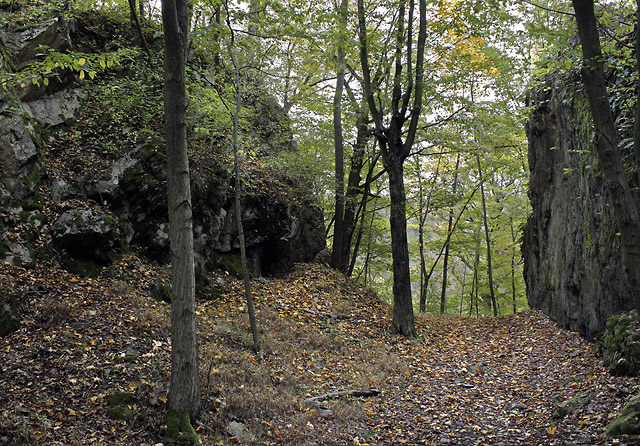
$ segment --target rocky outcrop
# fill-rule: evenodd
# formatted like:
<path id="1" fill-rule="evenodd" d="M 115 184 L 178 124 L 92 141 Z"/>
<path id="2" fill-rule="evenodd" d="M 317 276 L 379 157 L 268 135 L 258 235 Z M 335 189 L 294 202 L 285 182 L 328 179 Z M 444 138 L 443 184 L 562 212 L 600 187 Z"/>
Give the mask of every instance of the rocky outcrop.
<path id="1" fill-rule="evenodd" d="M 165 156 L 163 143 L 155 138 L 135 151 L 116 161 L 95 181 L 87 180 L 86 193 L 88 197 L 109 207 L 118 217 L 129 244 L 138 248 L 148 256 L 162 262 L 169 261 L 169 235 L 166 196 Z M 322 210 L 307 201 L 295 196 L 253 191 L 241 201 L 243 223 L 248 254 L 255 275 L 273 275 L 287 270 L 296 263 L 310 261 L 325 245 Z M 225 169 L 211 160 L 193 165 L 192 186 L 191 184 L 194 221 L 194 244 L 196 252 L 196 264 L 202 269 L 227 268 L 226 263 L 239 255 L 239 242 L 236 223 L 232 181 Z M 198 170 L 201 164 L 208 166 L 206 175 Z M 76 194 L 70 189 L 66 189 L 68 199 Z"/>
<path id="2" fill-rule="evenodd" d="M 42 165 L 37 147 L 23 116 L 17 115 L 8 109 L 12 106 L 14 111 L 20 105 L 11 101 L 6 94 L 4 104 L 0 103 L 3 109 L 0 113 L 0 206 L 6 206 L 14 202 L 20 202 L 30 200 L 34 193 L 38 184 L 42 170 Z M 0 96 L 0 101 L 4 100 Z"/>
<path id="3" fill-rule="evenodd" d="M 123 250 L 132 249 L 162 263 L 169 263 L 169 235 L 167 211 L 164 145 L 156 129 L 142 128 L 151 121 L 128 120 L 131 114 L 161 103 L 161 81 L 155 82 L 151 93 L 140 86 L 149 104 L 128 108 L 113 127 L 94 111 L 104 105 L 89 102 L 95 113 L 85 120 L 99 128 L 99 140 L 78 136 L 67 139 L 47 130 L 71 125 L 89 96 L 70 70 L 43 82 L 28 82 L 6 97 L 12 101 L 0 118 L 0 208 L 5 207 L 16 228 L 24 223 L 19 215 L 28 203 L 29 212 L 43 209 L 42 202 L 26 203 L 34 199 L 37 186 L 42 185 L 55 212 L 37 232 L 47 231 L 59 258 L 69 270 L 82 275 L 93 275 Z M 312 260 L 325 244 L 322 212 L 291 178 L 269 180 L 269 173 L 256 171 L 261 186 L 248 190 L 242 199 L 243 219 L 248 254 L 255 275 L 273 275 L 287 270 L 296 263 Z M 200 153 L 191 160 L 195 255 L 199 272 L 217 268 L 236 270 L 239 254 L 233 195 L 234 186 L 228 159 L 218 147 L 207 154 Z M 259 156 L 271 156 L 296 149 L 289 118 L 275 100 L 267 94 L 259 80 L 247 77 L 248 88 L 243 96 L 248 124 L 242 133 Z M 17 69 L 27 66 L 39 57 L 37 49 L 43 45 L 62 51 L 77 46 L 64 21 L 53 19 L 40 24 L 15 30 L 5 29 L 0 37 L 7 49 L 7 66 Z M 5 261 L 23 265 L 33 263 L 33 249 L 25 239 L 6 241 L 0 235 L 0 252 Z M 43 165 L 35 141 L 43 132 L 52 137 L 49 159 L 54 167 L 42 179 Z M 72 24 L 72 36 L 98 42 L 81 22 Z M 131 66 L 116 73 L 124 79 L 136 71 L 133 60 Z M 291 182 L 279 190 L 280 181 Z M 107 142 L 108 148 L 92 147 Z M 146 84 L 138 79 L 138 86 Z"/>
<path id="4" fill-rule="evenodd" d="M 60 50 L 65 50 L 71 47 L 71 41 L 69 35 L 68 26 L 59 18 L 53 18 L 45 22 L 31 26 L 10 30 L 6 35 L 5 40 L 5 44 L 7 51 L 11 54 L 14 65 L 19 70 L 33 63 L 41 49 L 44 46 Z"/>
<path id="5" fill-rule="evenodd" d="M 528 92 L 528 104 L 531 110 L 526 130 L 529 142 L 530 196 L 532 211 L 523 236 L 524 273 L 530 307 L 541 310 L 567 328 L 592 337 L 603 331 L 608 317 L 617 312 L 631 309 L 630 289 L 620 259 L 618 230 L 592 147 L 591 120 L 587 101 L 579 87 L 580 83 L 578 76 L 570 78 L 557 76 Z"/>

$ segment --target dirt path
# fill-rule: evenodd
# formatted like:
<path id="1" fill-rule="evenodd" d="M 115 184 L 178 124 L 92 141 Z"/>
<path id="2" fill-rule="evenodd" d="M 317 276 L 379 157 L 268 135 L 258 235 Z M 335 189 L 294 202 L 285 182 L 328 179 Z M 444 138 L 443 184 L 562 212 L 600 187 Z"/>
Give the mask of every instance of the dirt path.
<path id="1" fill-rule="evenodd" d="M 367 441 L 371 444 L 454 445 L 577 445 L 614 444 L 616 440 L 600 438 L 609 417 L 615 414 L 633 393 L 639 379 L 610 377 L 593 353 L 591 345 L 576 334 L 557 329 L 556 325 L 539 312 L 528 312 L 512 316 L 477 319 L 447 317 L 431 315 L 419 319 L 419 330 L 426 337 L 423 344 L 403 340 L 394 344 L 396 352 L 410 362 L 405 374 L 390 379 L 385 398 L 368 404 L 373 437 Z M 560 403 L 576 397 L 584 399 L 573 412 L 563 417 L 553 415 Z"/>

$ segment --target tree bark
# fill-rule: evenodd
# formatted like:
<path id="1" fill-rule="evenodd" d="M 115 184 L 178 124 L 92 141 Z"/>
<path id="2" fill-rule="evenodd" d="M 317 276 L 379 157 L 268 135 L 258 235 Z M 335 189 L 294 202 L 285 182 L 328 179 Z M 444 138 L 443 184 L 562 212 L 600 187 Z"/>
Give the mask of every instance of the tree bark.
<path id="1" fill-rule="evenodd" d="M 399 4 L 398 18 L 395 24 L 395 71 L 393 75 L 392 96 L 389 110 L 384 111 L 381 104 L 385 101 L 376 101 L 371 81 L 371 72 L 367 44 L 367 31 L 363 0 L 358 0 L 358 32 L 360 44 L 360 60 L 363 73 L 363 83 L 364 93 L 374 124 L 376 138 L 380 147 L 383 163 L 389 177 L 390 198 L 391 204 L 390 219 L 392 246 L 394 308 L 393 312 L 392 331 L 410 337 L 416 336 L 411 289 L 408 249 L 406 231 L 406 208 L 403 173 L 403 164 L 409 154 L 414 142 L 422 109 L 424 70 L 424 55 L 426 40 L 426 0 L 418 0 L 419 8 L 419 25 L 417 43 L 414 48 L 413 39 L 414 10 L 415 6 L 414 0 L 409 0 L 409 8 L 406 12 L 406 0 L 401 0 Z M 385 124 L 384 114 L 389 114 L 389 125 Z M 416 50 L 415 69 L 413 65 L 413 49 Z M 407 27 L 405 31 L 405 19 Z"/>
<path id="2" fill-rule="evenodd" d="M 170 387 L 167 404 L 169 409 L 178 412 L 187 412 L 191 419 L 195 419 L 200 411 L 201 403 L 195 310 L 195 275 L 189 165 L 187 156 L 185 71 L 189 13 L 187 0 L 162 0 L 162 13 L 165 37 L 165 77 L 164 96 L 165 130 L 167 161 L 167 188 L 171 246 L 172 297 L 171 310 L 171 372 Z"/>
<path id="3" fill-rule="evenodd" d="M 444 314 L 446 310 L 446 296 L 448 268 L 448 263 L 451 237 L 453 229 L 454 210 L 451 206 L 449 214 L 447 232 L 447 236 L 445 244 L 445 249 L 443 263 L 443 275 L 440 308 L 440 313 Z M 458 173 L 460 158 L 460 153 L 458 153 L 456 160 L 455 172 L 454 177 L 454 182 L 452 188 L 452 194 L 455 195 L 457 188 Z"/>
<path id="4" fill-rule="evenodd" d="M 361 209 L 365 209 L 366 201 L 369 197 L 362 192 L 369 189 L 369 185 L 366 184 L 361 187 L 361 174 L 364 163 L 368 132 L 365 112 L 358 110 L 356 126 L 357 132 L 356 141 L 350 161 L 349 173 L 348 178 L 345 196 L 345 202 L 344 219 L 343 223 L 344 231 L 342 246 L 342 264 L 340 269 L 345 275 L 350 276 L 352 270 L 351 265 L 352 247 L 353 237 L 357 223 L 357 215 L 356 211 L 358 200 L 358 196 L 362 194 Z M 371 175 L 367 175 L 368 180 Z M 363 218 L 364 214 L 359 217 Z"/>
<path id="5" fill-rule="evenodd" d="M 487 268 L 491 300 L 494 316 L 497 316 L 497 304 L 495 294 L 493 279 L 490 232 L 489 232 L 484 185 L 483 173 L 482 173 L 480 156 L 477 153 L 477 163 L 480 180 L 481 200 L 482 202 L 483 218 L 487 251 Z"/>
<path id="6" fill-rule="evenodd" d="M 240 74 L 233 51 L 232 45 L 228 45 L 228 49 L 234 70 L 235 78 L 236 98 L 236 107 L 233 119 L 233 141 L 235 184 L 235 212 L 239 241 L 244 284 L 244 290 L 253 341 L 253 346 L 255 353 L 261 353 L 261 347 L 251 288 L 251 284 L 246 252 L 245 239 L 242 218 L 242 211 L 241 198 L 242 186 L 239 163 L 239 124 L 238 122 L 241 111 L 241 95 Z"/>
<path id="7" fill-rule="evenodd" d="M 335 159 L 335 207 L 333 247 L 331 259 L 331 267 L 338 270 L 342 269 L 343 262 L 342 261 L 344 230 L 344 204 L 345 200 L 344 187 L 344 146 L 342 124 L 342 98 L 345 80 L 345 67 L 344 34 L 347 23 L 348 5 L 348 0 L 341 0 L 339 8 L 337 12 L 340 18 L 339 23 L 339 40 L 337 52 L 337 76 L 333 104 L 334 147 Z"/>
<path id="8" fill-rule="evenodd" d="M 136 8 L 135 0 L 129 0 L 130 12 L 131 17 L 137 31 L 140 41 L 140 42 L 148 56 L 152 56 L 149 49 L 141 27 Z M 140 5 L 142 11 L 143 11 L 142 6 L 142 2 Z"/>
<path id="9" fill-rule="evenodd" d="M 621 238 L 622 261 L 631 287 L 632 301 L 636 309 L 640 312 L 640 212 L 626 176 L 625 168 L 618 145 L 618 136 L 606 86 L 603 59 L 595 15 L 593 0 L 572 0 L 581 44 L 584 64 L 582 70 L 582 78 L 592 114 L 595 130 L 594 140 L 598 161 L 603 173 L 605 183 L 610 195 Z"/>
<path id="10" fill-rule="evenodd" d="M 634 110 L 634 147 L 636 167 L 636 173 L 639 180 L 640 180 L 640 81 L 636 87 L 636 102 Z M 640 0 L 638 0 L 636 11 L 636 38 L 635 45 L 636 71 L 640 77 Z"/>
<path id="11" fill-rule="evenodd" d="M 410 276 L 406 216 L 406 202 L 402 161 L 398 160 L 388 164 L 387 169 L 389 180 L 389 189 L 391 205 L 390 214 L 390 226 L 392 250 L 393 280 L 393 292 L 394 300 L 392 330 L 397 333 L 414 338 L 417 334 L 415 330 L 412 296 L 410 282 Z"/>

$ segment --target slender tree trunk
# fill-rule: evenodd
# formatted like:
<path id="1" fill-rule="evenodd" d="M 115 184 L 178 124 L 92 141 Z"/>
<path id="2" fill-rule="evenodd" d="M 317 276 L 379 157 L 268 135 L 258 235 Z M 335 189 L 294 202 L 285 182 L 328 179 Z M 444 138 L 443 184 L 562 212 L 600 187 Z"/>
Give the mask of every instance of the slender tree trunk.
<path id="1" fill-rule="evenodd" d="M 342 124 L 342 100 L 345 78 L 345 71 L 344 30 L 347 24 L 348 4 L 348 0 L 341 0 L 338 12 L 340 18 L 339 25 L 341 30 L 339 33 L 339 41 L 337 53 L 337 61 L 338 69 L 333 104 L 334 149 L 335 157 L 335 218 L 333 244 L 331 263 L 331 267 L 338 270 L 342 269 L 343 262 L 342 261 L 344 230 L 344 202 L 345 198 L 344 189 L 344 148 Z"/>
<path id="2" fill-rule="evenodd" d="M 464 299 L 464 295 L 466 284 L 467 266 L 465 262 L 465 267 L 463 272 L 462 289 L 460 295 L 459 317 L 460 316 L 462 316 L 463 303 Z"/>
<path id="3" fill-rule="evenodd" d="M 445 244 L 445 250 L 443 262 L 443 275 L 441 296 L 440 309 L 440 313 L 444 314 L 446 310 L 446 292 L 447 286 L 448 264 L 449 252 L 451 236 L 453 229 L 454 210 L 452 206 L 449 213 L 447 232 L 447 236 Z M 452 187 L 452 194 L 455 195 L 457 188 L 458 173 L 460 158 L 460 153 L 457 154 L 456 162 L 453 186 Z"/>
<path id="4" fill-rule="evenodd" d="M 618 146 L 618 137 L 614 118 L 609 100 L 604 73 L 603 59 L 594 11 L 593 0 L 573 0 L 573 3 L 584 62 L 582 70 L 582 77 L 593 118 L 596 135 L 594 141 L 598 159 L 611 200 L 616 218 L 621 239 L 622 262 L 626 272 L 631 289 L 631 299 L 636 309 L 640 312 L 640 211 L 627 179 L 624 164 Z"/>
<path id="5" fill-rule="evenodd" d="M 151 54 L 149 49 L 141 27 L 136 8 L 135 0 L 129 0 L 130 14 L 132 20 L 134 24 L 138 34 L 140 42 L 148 56 L 151 57 Z M 141 4 L 141 11 L 142 9 L 142 2 Z"/>
<path id="6" fill-rule="evenodd" d="M 390 198 L 391 203 L 390 220 L 392 245 L 394 306 L 392 326 L 393 332 L 412 337 L 416 336 L 411 290 L 406 224 L 406 208 L 403 173 L 403 164 L 410 152 L 416 137 L 422 106 L 424 86 L 424 54 L 426 43 L 427 19 L 426 0 L 418 0 L 419 15 L 417 41 L 414 49 L 414 18 L 415 0 L 409 0 L 409 10 L 406 10 L 407 1 L 401 0 L 398 5 L 398 14 L 395 26 L 395 68 L 393 76 L 392 96 L 389 111 L 389 123 L 387 127 L 384 117 L 387 113 L 381 106 L 382 102 L 376 100 L 375 93 L 372 87 L 367 42 L 367 30 L 363 0 L 358 0 L 358 34 L 360 45 L 360 59 L 363 75 L 363 91 L 374 123 L 375 135 L 380 147 L 384 166 L 389 176 Z M 415 49 L 415 68 L 413 56 Z"/>
<path id="7" fill-rule="evenodd" d="M 345 197 L 345 208 L 343 225 L 344 229 L 342 248 L 342 264 L 340 269 L 345 275 L 350 276 L 352 269 L 350 268 L 353 237 L 357 223 L 356 218 L 357 197 L 361 192 L 360 186 L 362 169 L 364 165 L 364 159 L 366 148 L 368 130 L 365 113 L 359 110 L 356 125 L 357 130 L 356 143 L 350 161 L 350 165 L 347 185 Z M 369 195 L 363 195 L 363 200 L 367 200 Z M 362 189 L 369 188 L 366 184 Z M 363 209 L 365 202 L 361 201 Z"/>
<path id="8" fill-rule="evenodd" d="M 195 274 L 189 165 L 187 156 L 185 71 L 188 28 L 188 0 L 162 0 L 162 11 L 165 39 L 165 76 L 164 101 L 166 150 L 167 154 L 167 187 L 169 220 L 171 239 L 171 263 L 172 285 L 171 320 L 171 372 L 170 387 L 167 404 L 169 409 L 179 413 L 187 413 L 191 419 L 195 419 L 200 411 L 201 403 L 195 310 Z"/>
<path id="9" fill-rule="evenodd" d="M 513 314 L 517 314 L 516 301 L 516 283 L 515 279 L 516 261 L 516 237 L 514 229 L 513 220 L 514 219 L 510 218 L 510 225 L 512 240 L 512 253 L 511 274 L 512 294 L 513 310 Z"/>
<path id="10" fill-rule="evenodd" d="M 425 255 L 424 250 L 424 227 L 426 219 L 427 211 L 428 206 L 425 206 L 424 202 L 422 181 L 420 173 L 420 161 L 418 156 L 416 156 L 416 170 L 418 178 L 418 204 L 419 208 L 418 225 L 418 238 L 420 261 L 420 278 L 419 313 L 426 313 L 426 289 L 425 284 L 427 276 Z"/>
<path id="11" fill-rule="evenodd" d="M 359 219 L 360 223 L 355 242 L 353 244 L 353 250 L 349 266 L 346 275 L 351 277 L 355 265 L 361 244 L 362 237 L 364 232 L 365 222 L 369 200 L 371 193 L 371 186 L 373 182 L 373 171 L 379 156 L 375 156 L 370 160 L 370 164 L 366 178 L 364 183 L 360 207 L 357 213 L 360 215 Z M 358 221 L 357 215 L 354 221 Z"/>
<path id="12" fill-rule="evenodd" d="M 231 44 L 227 48 L 233 65 L 235 76 L 236 98 L 236 109 L 233 118 L 233 145 L 234 159 L 235 181 L 235 212 L 239 241 L 244 284 L 244 290 L 253 341 L 253 346 L 256 353 L 260 352 L 261 348 L 251 288 L 251 284 L 246 253 L 245 238 L 242 219 L 241 195 L 242 189 L 241 178 L 239 164 L 239 150 L 238 121 L 241 110 L 241 94 L 240 75 Z"/>
<path id="13" fill-rule="evenodd" d="M 470 316 L 472 315 L 473 307 L 473 299 L 475 295 L 475 303 L 476 317 L 479 317 L 478 301 L 479 293 L 479 273 L 478 269 L 480 264 L 480 258 L 481 230 L 479 225 L 476 234 L 476 239 L 475 254 L 473 268 L 473 286 L 471 299 L 472 301 L 472 305 L 470 309 Z"/>
<path id="14" fill-rule="evenodd" d="M 477 153 L 477 162 L 480 181 L 481 197 L 483 213 L 483 221 L 485 230 L 485 234 L 487 250 L 487 268 L 491 300 L 494 316 L 497 316 L 497 305 L 494 288 L 491 252 L 491 245 L 487 214 L 483 175 L 482 172 L 480 156 Z"/>

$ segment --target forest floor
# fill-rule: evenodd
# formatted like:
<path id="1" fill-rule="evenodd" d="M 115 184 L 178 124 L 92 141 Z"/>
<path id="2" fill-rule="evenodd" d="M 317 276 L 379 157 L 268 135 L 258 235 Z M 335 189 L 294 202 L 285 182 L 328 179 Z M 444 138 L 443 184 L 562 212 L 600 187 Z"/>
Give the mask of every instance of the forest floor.
<path id="1" fill-rule="evenodd" d="M 300 265 L 285 278 L 252 281 L 262 339 L 263 355 L 253 355 L 241 282 L 222 275 L 228 291 L 215 301 L 198 301 L 203 411 L 196 429 L 203 444 L 308 445 L 606 445 L 638 444 L 636 438 L 604 438 L 603 428 L 637 390 L 639 379 L 609 376 L 587 340 L 559 328 L 541 313 L 530 311 L 513 315 L 480 319 L 421 314 L 416 321 L 421 340 L 410 340 L 389 335 L 390 308 L 362 287 L 321 265 Z M 169 377 L 168 304 L 152 299 L 150 289 L 167 272 L 130 255 L 95 279 L 76 278 L 53 264 L 26 269 L 0 264 L 0 287 L 19 293 L 23 304 L 21 329 L 0 339 L 0 445 L 156 445 L 163 440 L 163 413 Z M 107 416 L 109 395 L 116 391 L 128 392 L 135 398 L 125 403 L 131 417 L 128 421 L 114 421 Z M 330 395 L 340 391 L 365 391 L 377 389 L 371 396 Z M 558 409 L 570 399 L 574 403 L 566 413 Z"/>

